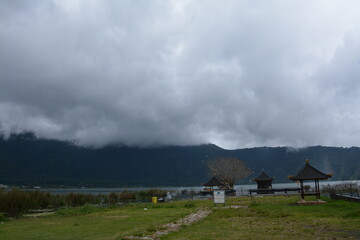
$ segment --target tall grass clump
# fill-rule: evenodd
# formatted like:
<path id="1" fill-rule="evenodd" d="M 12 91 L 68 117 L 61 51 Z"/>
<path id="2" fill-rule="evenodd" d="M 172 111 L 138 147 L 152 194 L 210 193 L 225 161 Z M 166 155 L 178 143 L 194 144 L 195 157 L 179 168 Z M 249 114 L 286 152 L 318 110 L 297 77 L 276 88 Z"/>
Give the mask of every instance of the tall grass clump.
<path id="1" fill-rule="evenodd" d="M 86 204 L 94 204 L 100 201 L 98 198 L 90 194 L 85 194 L 71 193 L 64 195 L 53 195 L 49 193 L 45 192 L 37 191 L 21 191 L 15 188 L 9 191 L 0 191 L 0 213 L 7 217 L 18 217 L 30 210 L 41 209 L 55 208 L 64 207 L 71 207 L 82 206 Z"/>
<path id="2" fill-rule="evenodd" d="M 88 204 L 92 204 L 100 206 L 115 206 L 119 201 L 127 203 L 130 202 L 150 202 L 152 197 L 165 198 L 167 191 L 156 189 L 152 189 L 136 192 L 124 191 L 120 193 L 112 192 L 108 194 L 100 194 L 96 195 L 77 193 L 70 193 L 62 195 L 54 195 L 46 192 L 38 191 L 23 191 L 15 188 L 9 191 L 0 190 L 0 213 L 7 217 L 18 217 L 30 210 L 49 209 L 47 208 L 55 209 L 65 207 L 79 207 Z"/>
<path id="3" fill-rule="evenodd" d="M 26 212 L 27 210 L 32 209 L 46 208 L 52 205 L 53 202 L 50 194 L 38 191 L 32 192 L 24 192 L 17 189 L 13 189 L 9 192 L 1 191 L 0 194 L 0 212 L 11 217 L 17 217 Z"/>
<path id="4" fill-rule="evenodd" d="M 81 206 L 86 204 L 87 203 L 93 203 L 94 199 L 94 196 L 90 194 L 71 193 L 70 193 L 66 195 L 65 196 L 65 202 L 67 206 L 73 206 L 73 207 L 77 206 Z"/>
<path id="5" fill-rule="evenodd" d="M 134 202 L 136 199 L 136 193 L 134 192 L 129 191 L 125 190 L 126 191 L 122 191 L 119 195 L 119 200 L 122 202 Z"/>

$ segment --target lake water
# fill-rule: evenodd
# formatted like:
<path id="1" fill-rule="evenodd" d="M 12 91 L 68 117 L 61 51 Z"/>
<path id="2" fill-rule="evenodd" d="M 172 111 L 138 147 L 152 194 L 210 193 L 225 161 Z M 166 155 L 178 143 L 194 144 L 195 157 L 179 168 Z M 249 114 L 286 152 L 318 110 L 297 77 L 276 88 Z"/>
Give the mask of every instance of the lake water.
<path id="1" fill-rule="evenodd" d="M 193 190 L 197 192 L 202 190 L 204 188 L 201 186 L 196 186 L 192 187 L 151 187 L 117 188 L 69 188 L 63 189 L 65 188 L 57 189 L 41 189 L 41 191 L 48 192 L 55 194 L 65 194 L 73 192 L 74 193 L 95 194 L 108 194 L 111 192 L 121 192 L 126 190 L 131 191 L 139 191 L 151 189 L 155 188 L 173 192 L 178 192 L 184 190 L 190 191 Z M 247 184 L 245 185 L 235 185 L 234 187 L 238 195 L 247 195 L 249 189 L 256 189 L 258 185 L 254 184 Z M 346 181 L 320 181 L 320 186 L 341 184 L 342 183 L 356 183 L 360 186 L 360 180 L 350 180 Z M 272 186 L 274 188 L 296 188 L 300 186 L 294 182 L 290 182 L 288 183 L 273 183 Z M 310 181 L 308 182 L 304 182 L 304 185 L 310 185 L 313 189 L 314 185 L 314 181 Z"/>

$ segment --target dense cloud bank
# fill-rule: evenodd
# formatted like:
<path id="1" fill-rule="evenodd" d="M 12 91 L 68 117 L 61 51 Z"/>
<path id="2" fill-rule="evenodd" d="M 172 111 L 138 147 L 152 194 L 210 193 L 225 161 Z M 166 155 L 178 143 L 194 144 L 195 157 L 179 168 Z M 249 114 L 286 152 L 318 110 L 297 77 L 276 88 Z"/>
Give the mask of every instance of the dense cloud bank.
<path id="1" fill-rule="evenodd" d="M 320 144 L 324 145 L 347 146 L 358 145 L 360 141 L 360 3 L 356 1 L 152 1 L 106 1 L 44 0 L 24 1 L 4 0 L 0 4 L 0 128 L 6 136 L 13 132 L 32 131 L 39 137 L 74 140 L 81 144 L 99 146 L 112 143 L 147 146 L 152 145 L 183 145 L 213 142 L 223 147 L 234 148 L 269 145 L 306 146 Z"/>

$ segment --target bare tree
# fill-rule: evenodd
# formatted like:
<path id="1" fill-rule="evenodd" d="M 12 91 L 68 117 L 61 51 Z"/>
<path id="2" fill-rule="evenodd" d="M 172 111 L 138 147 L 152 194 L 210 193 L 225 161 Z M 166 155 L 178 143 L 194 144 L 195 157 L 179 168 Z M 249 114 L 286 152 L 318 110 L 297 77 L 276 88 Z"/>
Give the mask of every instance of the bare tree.
<path id="1" fill-rule="evenodd" d="M 219 157 L 208 161 L 207 165 L 211 176 L 215 176 L 219 178 L 223 183 L 227 185 L 232 189 L 233 189 L 235 183 L 240 179 L 249 176 L 251 172 L 244 162 L 236 158 L 230 157 Z"/>

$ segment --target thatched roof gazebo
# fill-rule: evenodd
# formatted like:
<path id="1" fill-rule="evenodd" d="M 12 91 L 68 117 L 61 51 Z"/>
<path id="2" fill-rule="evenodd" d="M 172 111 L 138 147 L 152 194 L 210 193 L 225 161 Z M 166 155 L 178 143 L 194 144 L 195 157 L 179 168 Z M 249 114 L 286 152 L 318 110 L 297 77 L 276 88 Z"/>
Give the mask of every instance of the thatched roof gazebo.
<path id="1" fill-rule="evenodd" d="M 204 188 L 202 192 L 201 190 L 201 194 L 204 195 L 213 194 L 213 191 L 216 190 L 225 190 L 225 193 L 226 195 L 235 196 L 237 191 L 228 187 L 230 186 L 222 182 L 221 179 L 215 176 L 213 176 L 208 182 L 202 185 Z"/>
<path id="2" fill-rule="evenodd" d="M 309 160 L 306 160 L 306 164 L 305 165 L 296 175 L 292 176 L 288 176 L 288 178 L 294 181 L 300 181 L 301 195 L 302 200 L 304 200 L 304 197 L 307 196 L 315 195 L 319 201 L 320 197 L 320 193 L 319 180 L 325 180 L 333 176 L 331 175 L 333 174 L 326 174 L 318 170 L 309 164 Z M 315 182 L 315 192 L 305 192 L 303 182 L 308 180 L 314 180 Z"/>
<path id="3" fill-rule="evenodd" d="M 226 184 L 222 183 L 221 179 L 220 181 L 216 176 L 214 176 L 206 183 L 202 185 L 205 187 L 209 187 L 211 192 L 212 190 L 213 192 L 214 187 L 225 188 L 227 187 Z"/>
<path id="4" fill-rule="evenodd" d="M 268 174 L 267 175 L 263 169 L 262 172 L 257 176 L 259 177 L 255 178 L 251 179 L 257 183 L 257 188 L 260 189 L 267 189 L 272 188 L 272 182 L 274 179 L 272 176 L 271 178 Z"/>

